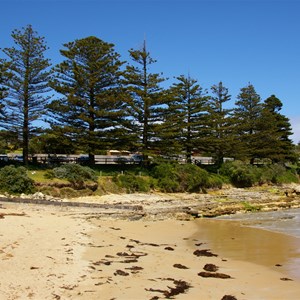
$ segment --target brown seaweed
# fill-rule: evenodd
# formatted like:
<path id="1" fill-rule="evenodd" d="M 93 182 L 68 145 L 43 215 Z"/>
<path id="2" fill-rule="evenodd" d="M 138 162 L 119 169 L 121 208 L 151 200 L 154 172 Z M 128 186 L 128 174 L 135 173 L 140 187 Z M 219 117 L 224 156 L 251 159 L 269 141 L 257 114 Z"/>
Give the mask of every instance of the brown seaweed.
<path id="1" fill-rule="evenodd" d="M 226 274 L 220 273 L 203 272 L 202 272 L 198 273 L 198 277 L 199 276 L 206 278 L 213 278 L 228 279 L 232 278 L 231 276 Z"/>

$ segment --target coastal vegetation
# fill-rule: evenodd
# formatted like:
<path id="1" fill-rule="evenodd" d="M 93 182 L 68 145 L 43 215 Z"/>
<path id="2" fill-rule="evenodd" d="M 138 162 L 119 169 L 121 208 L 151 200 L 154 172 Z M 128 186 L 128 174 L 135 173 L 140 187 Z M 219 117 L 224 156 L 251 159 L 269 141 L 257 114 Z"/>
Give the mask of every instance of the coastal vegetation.
<path id="1" fill-rule="evenodd" d="M 275 186 L 279 186 L 283 184 L 299 183 L 299 175 L 296 168 L 288 168 L 281 165 L 255 166 L 238 161 L 224 163 L 222 168 L 218 169 L 216 173 L 193 164 L 165 163 L 155 164 L 146 167 L 134 166 L 130 168 L 122 170 L 119 166 L 110 166 L 110 170 L 101 171 L 101 166 L 95 167 L 82 166 L 78 164 L 66 164 L 50 169 L 46 168 L 32 168 L 27 169 L 21 166 L 8 165 L 0 169 L 0 189 L 1 193 L 15 194 L 41 192 L 46 195 L 61 198 L 72 198 L 82 196 L 95 196 L 110 193 L 120 194 L 121 193 L 138 193 L 153 192 L 176 193 L 204 193 L 230 186 L 234 187 L 245 188 L 260 186 L 269 186 L 268 190 Z"/>
<path id="2" fill-rule="evenodd" d="M 2 192 L 6 192 L 10 194 L 15 194 L 26 193 L 28 194 L 34 192 L 35 188 L 34 187 L 34 181 L 30 178 L 27 175 L 27 171 L 24 167 L 6 166 L 0 169 L 0 191 Z"/>

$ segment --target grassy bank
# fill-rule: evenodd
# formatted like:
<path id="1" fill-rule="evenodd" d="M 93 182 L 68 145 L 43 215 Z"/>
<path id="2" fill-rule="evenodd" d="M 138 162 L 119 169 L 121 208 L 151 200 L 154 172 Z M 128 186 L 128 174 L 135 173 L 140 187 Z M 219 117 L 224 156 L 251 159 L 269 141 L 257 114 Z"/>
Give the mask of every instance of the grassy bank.
<path id="1" fill-rule="evenodd" d="M 288 167 L 281 165 L 254 166 L 237 161 L 226 163 L 218 170 L 206 170 L 195 165 L 188 164 L 162 163 L 145 167 L 130 165 L 94 166 L 92 168 L 75 164 L 66 164 L 53 168 L 45 168 L 31 167 L 27 168 L 14 166 L 6 166 L 0 169 L 0 191 L 16 194 L 38 191 L 50 196 L 67 198 L 72 197 L 100 195 L 111 193 L 131 193 L 156 191 L 170 193 L 180 193 L 184 192 L 193 193 L 204 193 L 208 190 L 213 189 L 220 189 L 225 185 L 229 184 L 236 187 L 248 187 L 274 184 L 279 185 L 293 182 L 299 184 L 299 177 L 297 171 L 297 167 Z"/>

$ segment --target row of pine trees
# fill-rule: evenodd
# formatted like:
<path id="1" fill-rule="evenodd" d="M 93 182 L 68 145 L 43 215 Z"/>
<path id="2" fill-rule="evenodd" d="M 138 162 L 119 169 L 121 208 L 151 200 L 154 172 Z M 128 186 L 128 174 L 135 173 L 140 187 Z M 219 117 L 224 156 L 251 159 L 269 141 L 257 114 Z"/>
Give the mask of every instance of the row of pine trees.
<path id="1" fill-rule="evenodd" d="M 241 89 L 234 106 L 230 109 L 229 102 L 231 97 L 227 88 L 220 82 L 207 90 L 200 85 L 197 80 L 185 75 L 178 76 L 170 87 L 164 89 L 166 79 L 161 74 L 151 73 L 151 66 L 156 62 L 148 51 L 145 43 L 139 50 L 129 49 L 131 62 L 124 62 L 115 50 L 113 45 L 93 36 L 80 39 L 64 44 L 60 53 L 63 61 L 53 66 L 45 56 L 48 48 L 45 40 L 29 25 L 24 28 L 12 31 L 13 47 L 2 49 L 3 57 L 0 61 L 0 112 L 2 133 L 16 134 L 22 140 L 24 163 L 28 164 L 28 156 L 31 151 L 37 151 L 49 153 L 76 152 L 88 153 L 91 163 L 94 159 L 94 155 L 108 149 L 118 149 L 142 152 L 145 156 L 156 154 L 168 156 L 184 155 L 189 162 L 194 153 L 213 156 L 218 164 L 222 163 L 224 156 L 251 162 L 258 158 L 279 162 L 294 159 L 291 126 L 288 118 L 281 114 L 282 103 L 274 94 L 263 101 L 251 83 Z"/>

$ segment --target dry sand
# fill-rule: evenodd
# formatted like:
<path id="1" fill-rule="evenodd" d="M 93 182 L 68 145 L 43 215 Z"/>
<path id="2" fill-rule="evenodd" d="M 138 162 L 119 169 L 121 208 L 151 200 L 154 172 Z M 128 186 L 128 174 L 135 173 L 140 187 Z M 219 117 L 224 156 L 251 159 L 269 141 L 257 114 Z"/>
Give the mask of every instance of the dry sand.
<path id="1" fill-rule="evenodd" d="M 227 221 L 217 221 L 217 227 L 209 221 L 200 222 L 171 220 L 149 221 L 130 221 L 110 219 L 100 219 L 89 209 L 16 204 L 1 204 L 0 209 L 0 246 L 0 300 L 17 299 L 112 299 L 142 300 L 147 299 L 186 299 L 221 300 L 224 295 L 231 295 L 238 299 L 253 299 L 257 300 L 268 299 L 300 299 L 300 280 L 283 267 L 271 267 L 272 263 L 284 264 L 290 253 L 284 250 L 282 245 L 286 243 L 288 249 L 297 245 L 290 243 L 287 237 L 280 235 L 280 257 L 276 256 L 278 251 L 276 246 L 269 247 L 270 255 L 277 257 L 273 262 L 251 261 L 251 254 L 254 250 L 253 241 L 255 234 L 250 234 L 248 238 L 239 240 L 246 233 L 238 227 L 232 227 Z M 224 241 L 234 240 L 250 251 L 247 257 L 232 258 L 234 251 L 216 244 L 216 240 L 220 240 L 220 233 Z M 264 243 L 256 245 L 258 252 L 275 239 L 272 233 L 264 232 Z M 231 278 L 222 278 L 200 277 L 205 275 Z M 215 237 L 210 233 L 219 231 L 219 237 Z M 208 263 L 207 267 L 210 271 L 203 270 Z M 260 229 L 251 229 L 258 233 Z"/>

